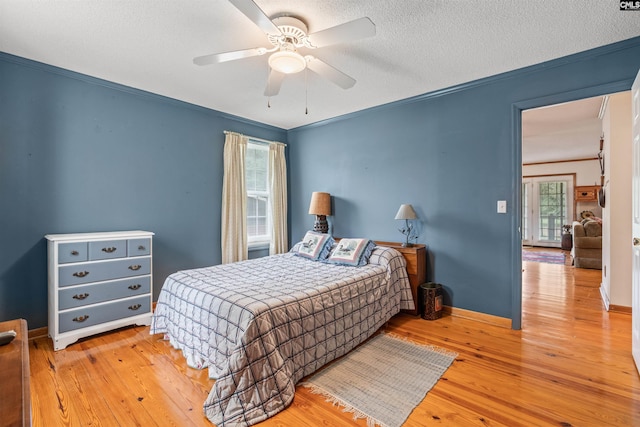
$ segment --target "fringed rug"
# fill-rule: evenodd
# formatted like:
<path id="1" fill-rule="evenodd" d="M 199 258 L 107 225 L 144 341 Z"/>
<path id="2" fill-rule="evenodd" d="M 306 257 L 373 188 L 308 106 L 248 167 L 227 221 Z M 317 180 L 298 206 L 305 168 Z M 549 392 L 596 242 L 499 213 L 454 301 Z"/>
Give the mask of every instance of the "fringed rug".
<path id="1" fill-rule="evenodd" d="M 428 392 L 452 363 L 457 354 L 440 348 L 415 343 L 391 334 L 378 334 L 335 362 L 315 374 L 301 385 L 311 388 L 312 392 L 323 395 L 331 402 L 344 407 L 344 412 L 352 412 L 355 418 L 367 418 L 367 426 L 399 427 L 404 423 L 412 411 L 424 398 Z"/>
<path id="2" fill-rule="evenodd" d="M 538 251 L 522 251 L 522 260 L 525 261 L 538 262 L 556 264 L 565 264 L 565 254 L 563 253 L 544 252 Z"/>

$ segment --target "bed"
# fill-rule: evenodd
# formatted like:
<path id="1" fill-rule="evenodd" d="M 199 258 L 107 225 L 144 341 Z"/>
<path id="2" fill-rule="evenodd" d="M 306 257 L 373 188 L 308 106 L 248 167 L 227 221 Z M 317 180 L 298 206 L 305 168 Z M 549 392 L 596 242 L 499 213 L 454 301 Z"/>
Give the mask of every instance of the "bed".
<path id="1" fill-rule="evenodd" d="M 306 258 L 294 252 L 246 261 L 177 272 L 167 278 L 159 295 L 150 330 L 152 334 L 162 333 L 174 347 L 181 350 L 189 366 L 209 370 L 209 376 L 217 379 L 204 404 L 205 415 L 217 426 L 249 426 L 264 420 L 286 408 L 293 400 L 296 383 L 329 362 L 345 354 L 372 335 L 387 321 L 402 309 L 414 309 L 404 258 L 397 250 L 381 246 L 372 247 L 367 264 L 359 267 L 332 264 Z"/>

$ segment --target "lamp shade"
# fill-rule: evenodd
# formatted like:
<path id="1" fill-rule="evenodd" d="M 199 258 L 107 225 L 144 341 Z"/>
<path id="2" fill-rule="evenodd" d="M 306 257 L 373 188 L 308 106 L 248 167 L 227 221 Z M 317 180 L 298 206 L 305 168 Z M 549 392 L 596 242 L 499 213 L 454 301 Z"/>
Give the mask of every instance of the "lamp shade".
<path id="1" fill-rule="evenodd" d="M 411 204 L 402 204 L 399 209 L 395 217 L 396 220 L 402 220 L 417 219 L 416 213 L 415 212 Z"/>
<path id="2" fill-rule="evenodd" d="M 308 213 L 315 215 L 331 215 L 331 197 L 329 193 L 321 192 L 313 192 L 312 195 Z"/>

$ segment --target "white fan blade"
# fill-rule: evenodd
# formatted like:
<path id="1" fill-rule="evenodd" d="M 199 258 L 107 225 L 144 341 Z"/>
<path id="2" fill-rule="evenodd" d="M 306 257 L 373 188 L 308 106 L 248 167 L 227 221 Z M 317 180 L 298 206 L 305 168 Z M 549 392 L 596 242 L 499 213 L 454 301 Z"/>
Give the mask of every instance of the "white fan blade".
<path id="1" fill-rule="evenodd" d="M 354 86 L 356 82 L 356 80 L 324 62 L 310 55 L 305 57 L 307 60 L 307 68 L 321 76 L 329 80 L 344 89 L 348 89 Z"/>
<path id="2" fill-rule="evenodd" d="M 193 59 L 193 63 L 200 66 L 207 65 L 241 59 L 264 54 L 267 51 L 263 48 L 252 48 L 250 49 L 213 54 L 196 57 Z"/>
<path id="3" fill-rule="evenodd" d="M 232 4 L 260 28 L 264 33 L 278 35 L 282 33 L 278 28 L 259 7 L 256 3 L 251 0 L 229 0 Z"/>
<path id="4" fill-rule="evenodd" d="M 286 74 L 271 69 L 268 80 L 267 85 L 265 89 L 264 96 L 274 96 L 278 94 L 283 80 Z"/>
<path id="5" fill-rule="evenodd" d="M 349 42 L 376 35 L 376 28 L 374 23 L 367 17 L 363 17 L 352 21 L 329 28 L 309 35 L 308 40 L 311 46 L 317 48 L 335 44 Z"/>

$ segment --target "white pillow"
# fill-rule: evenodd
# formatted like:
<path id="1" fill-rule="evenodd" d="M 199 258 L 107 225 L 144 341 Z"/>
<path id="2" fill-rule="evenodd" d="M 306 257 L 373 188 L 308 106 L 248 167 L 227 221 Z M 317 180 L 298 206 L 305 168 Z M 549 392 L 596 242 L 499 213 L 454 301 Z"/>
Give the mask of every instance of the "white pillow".
<path id="1" fill-rule="evenodd" d="M 301 242 L 293 247 L 297 248 L 294 252 L 296 255 L 308 258 L 314 260 L 325 260 L 329 254 L 334 243 L 334 239 L 331 235 L 312 231 L 308 231 Z"/>
<path id="2" fill-rule="evenodd" d="M 326 262 L 342 265 L 357 266 L 366 265 L 373 250 L 376 246 L 374 242 L 368 239 L 360 239 L 342 238 L 331 252 Z"/>

